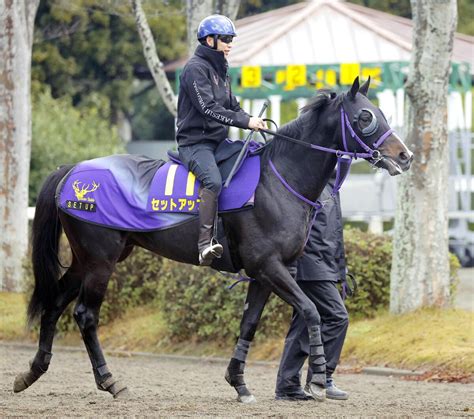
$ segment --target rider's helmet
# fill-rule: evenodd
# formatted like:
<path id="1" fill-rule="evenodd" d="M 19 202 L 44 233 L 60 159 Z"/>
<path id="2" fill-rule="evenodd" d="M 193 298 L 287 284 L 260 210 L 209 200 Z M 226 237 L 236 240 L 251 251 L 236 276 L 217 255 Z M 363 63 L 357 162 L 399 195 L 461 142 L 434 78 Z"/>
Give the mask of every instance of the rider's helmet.
<path id="1" fill-rule="evenodd" d="M 200 41 L 204 39 L 208 36 L 212 36 L 216 37 L 220 35 L 237 36 L 234 24 L 231 19 L 225 16 L 217 14 L 215 14 L 207 17 L 202 20 L 198 27 L 197 33 L 197 37 Z"/>

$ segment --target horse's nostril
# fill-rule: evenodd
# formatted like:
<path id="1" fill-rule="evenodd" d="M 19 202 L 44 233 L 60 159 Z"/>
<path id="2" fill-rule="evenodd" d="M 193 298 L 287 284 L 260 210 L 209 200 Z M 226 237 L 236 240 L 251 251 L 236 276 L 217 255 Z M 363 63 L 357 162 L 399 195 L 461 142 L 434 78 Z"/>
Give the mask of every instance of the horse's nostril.
<path id="1" fill-rule="evenodd" d="M 401 152 L 399 155 L 400 160 L 404 162 L 408 161 L 409 159 L 409 155 L 405 152 Z"/>

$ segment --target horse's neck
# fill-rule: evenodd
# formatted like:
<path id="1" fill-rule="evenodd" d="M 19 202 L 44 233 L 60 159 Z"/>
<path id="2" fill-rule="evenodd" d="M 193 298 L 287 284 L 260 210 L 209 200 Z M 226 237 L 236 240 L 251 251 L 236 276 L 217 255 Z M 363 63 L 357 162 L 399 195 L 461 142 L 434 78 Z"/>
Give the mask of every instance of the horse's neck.
<path id="1" fill-rule="evenodd" d="M 298 193 L 308 199 L 314 202 L 320 195 L 331 174 L 334 169 L 336 162 L 336 158 L 334 154 L 318 151 L 305 146 L 291 143 L 286 146 L 277 147 L 273 155 L 272 160 L 279 173 L 288 184 Z M 284 135 L 291 136 L 299 140 L 309 141 L 311 135 L 316 139 L 313 143 L 334 149 L 334 144 L 323 143 L 325 139 L 323 131 L 310 133 L 308 129 L 303 128 L 304 124 L 304 118 L 309 116 L 303 115 L 293 126 L 289 125 L 282 129 Z M 287 141 L 280 138 L 276 137 L 274 141 Z M 335 126 L 333 131 L 333 136 L 337 127 Z M 324 131 L 328 131 L 327 127 Z"/>

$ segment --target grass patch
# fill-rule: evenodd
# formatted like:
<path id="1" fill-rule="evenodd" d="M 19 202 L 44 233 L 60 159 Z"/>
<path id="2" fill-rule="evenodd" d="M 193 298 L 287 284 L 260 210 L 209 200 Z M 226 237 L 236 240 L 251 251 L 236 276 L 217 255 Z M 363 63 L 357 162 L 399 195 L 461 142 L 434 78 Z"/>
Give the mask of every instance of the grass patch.
<path id="1" fill-rule="evenodd" d="M 474 374 L 474 313 L 456 309 L 423 309 L 412 313 L 396 316 L 384 312 L 372 320 L 358 320 L 351 323 L 342 355 L 342 363 L 363 366 L 373 365 L 422 370 L 436 369 L 454 373 Z M 193 338 L 183 344 L 170 341 L 166 324 L 158 308 L 151 306 L 130 309 L 127 315 L 99 329 L 100 338 L 105 349 L 203 356 L 214 356 L 229 357 L 233 348 L 218 342 L 198 342 Z M 23 294 L 2 292 L 0 296 L 0 317 L 1 321 L 0 340 L 31 340 L 35 336 L 25 329 L 26 305 Z M 257 337 L 250 353 L 250 360 L 279 360 L 283 346 L 283 337 L 277 337 L 273 339 L 261 340 Z M 83 345 L 77 329 L 58 339 L 59 344 Z"/>
<path id="2" fill-rule="evenodd" d="M 106 348 L 111 349 L 133 351 L 156 352 L 165 345 L 167 333 L 166 326 L 158 309 L 150 306 L 131 309 L 125 316 L 105 326 L 99 328 L 99 334 L 101 341 Z"/>
<path id="3" fill-rule="evenodd" d="M 342 358 L 346 361 L 351 361 L 366 365 L 389 366 L 403 368 L 424 369 L 437 368 L 474 374 L 474 313 L 462 310 L 448 309 L 444 310 L 436 309 L 423 309 L 408 314 L 396 316 L 385 313 L 372 320 L 360 320 L 351 324 L 344 348 Z"/>
<path id="4" fill-rule="evenodd" d="M 20 293 L 4 292 L 0 292 L 0 340 L 18 340 L 27 338 L 29 334 L 26 328 L 26 303 L 24 294 Z"/>

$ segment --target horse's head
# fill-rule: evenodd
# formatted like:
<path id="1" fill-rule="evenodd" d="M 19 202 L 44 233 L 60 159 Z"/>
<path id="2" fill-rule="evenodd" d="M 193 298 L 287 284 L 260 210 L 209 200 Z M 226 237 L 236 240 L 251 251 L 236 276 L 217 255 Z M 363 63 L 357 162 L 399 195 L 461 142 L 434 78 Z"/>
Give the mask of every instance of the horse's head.
<path id="1" fill-rule="evenodd" d="M 345 131 L 343 137 L 345 143 L 344 146 L 347 151 L 357 151 L 363 149 L 365 153 L 373 154 L 366 158 L 369 162 L 378 167 L 386 169 L 392 176 L 400 174 L 409 169 L 413 158 L 413 154 L 407 147 L 397 134 L 391 129 L 382 111 L 371 103 L 367 96 L 370 81 L 370 77 L 362 86 L 359 86 L 359 78 L 357 77 L 348 93 L 343 96 L 341 117 L 344 121 Z"/>

